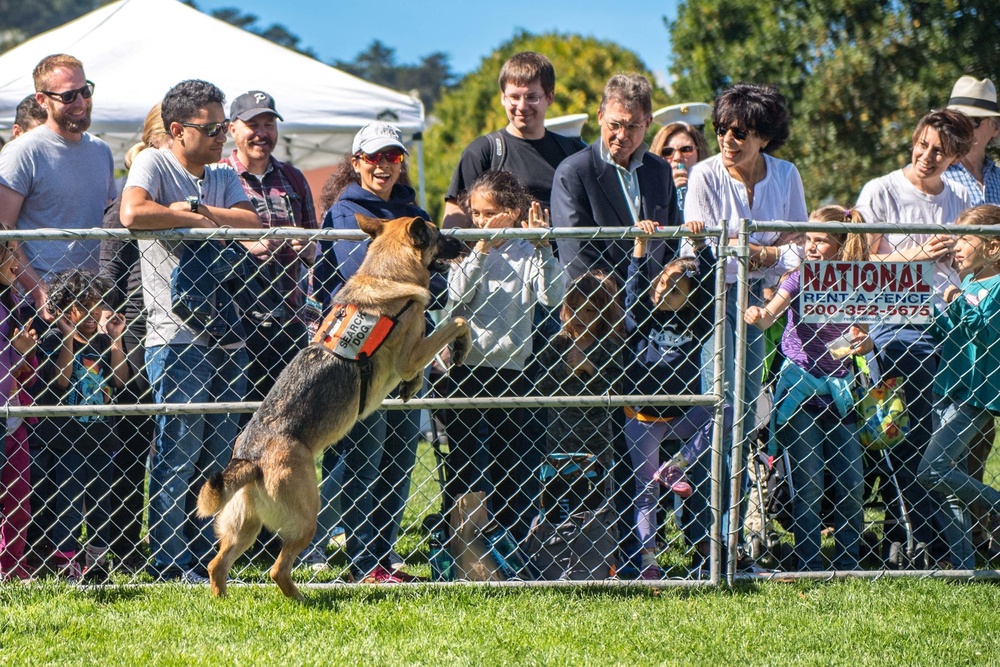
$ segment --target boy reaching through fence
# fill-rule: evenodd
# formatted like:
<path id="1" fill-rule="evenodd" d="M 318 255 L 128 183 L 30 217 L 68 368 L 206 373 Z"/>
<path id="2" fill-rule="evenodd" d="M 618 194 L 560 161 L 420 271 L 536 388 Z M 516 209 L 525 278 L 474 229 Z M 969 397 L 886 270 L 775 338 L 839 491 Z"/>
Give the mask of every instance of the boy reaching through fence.
<path id="1" fill-rule="evenodd" d="M 54 489 L 53 498 L 41 500 L 53 505 L 55 517 L 51 538 L 55 548 L 54 561 L 65 578 L 100 581 L 108 576 L 106 553 L 109 545 L 112 472 L 113 434 L 109 418 L 103 415 L 88 414 L 69 417 L 48 417 L 40 420 L 37 435 L 45 450 L 42 473 L 51 478 Z M 121 340 L 125 322 L 123 315 L 115 314 L 108 319 L 105 333 L 99 333 L 98 324 L 103 295 L 111 288 L 107 281 L 87 271 L 73 269 L 58 273 L 51 283 L 47 306 L 56 318 L 55 325 L 39 341 L 38 393 L 35 401 L 40 405 L 100 406 L 111 403 L 113 394 L 124 386 L 130 374 Z M 79 534 L 85 522 L 87 534 L 84 570 L 77 560 Z"/>

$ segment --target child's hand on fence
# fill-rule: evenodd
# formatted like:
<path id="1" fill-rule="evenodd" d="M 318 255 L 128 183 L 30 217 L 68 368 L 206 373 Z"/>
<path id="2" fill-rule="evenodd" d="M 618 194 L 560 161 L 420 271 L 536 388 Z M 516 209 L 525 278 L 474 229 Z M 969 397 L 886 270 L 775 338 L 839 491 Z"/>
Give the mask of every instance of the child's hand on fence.
<path id="1" fill-rule="evenodd" d="M 33 329 L 27 330 L 19 328 L 13 331 L 11 338 L 11 342 L 14 348 L 23 356 L 29 356 L 34 349 L 38 338 L 36 331 Z"/>
<path id="2" fill-rule="evenodd" d="M 526 223 L 526 228 L 531 229 L 545 229 L 550 227 L 550 219 L 549 210 L 542 207 L 541 203 L 536 200 L 532 202 L 528 215 Z M 532 240 L 532 242 L 536 247 L 548 246 L 550 242 L 546 239 Z"/>
<path id="3" fill-rule="evenodd" d="M 745 311 L 743 319 L 749 325 L 757 325 L 759 321 L 766 319 L 770 313 L 765 308 L 758 306 L 748 306 L 747 310 Z"/>
<path id="4" fill-rule="evenodd" d="M 118 338 L 123 334 L 125 327 L 125 318 L 121 313 L 117 313 L 109 317 L 106 323 L 106 331 L 109 336 L 114 339 Z"/>
<path id="5" fill-rule="evenodd" d="M 704 236 L 700 235 L 704 233 L 705 227 L 705 223 L 701 221 L 693 221 L 683 224 L 682 228 L 694 234 L 698 234 L 700 236 L 690 237 L 689 239 L 694 249 L 699 249 L 705 246 L 706 240 Z"/>
<path id="6" fill-rule="evenodd" d="M 634 257 L 640 258 L 644 257 L 646 252 L 648 238 L 644 235 L 654 234 L 657 230 L 658 226 L 655 221 L 647 220 L 638 220 L 636 225 L 642 233 L 635 237 L 634 248 Z"/>
<path id="7" fill-rule="evenodd" d="M 945 302 L 950 304 L 953 301 L 960 295 L 962 291 L 960 287 L 953 285 L 949 285 L 944 291 L 942 297 Z"/>
<path id="8" fill-rule="evenodd" d="M 950 235 L 940 234 L 935 234 L 925 243 L 921 247 L 922 254 L 916 257 L 917 261 L 931 259 L 936 261 L 949 259 L 956 242 L 956 237 Z"/>

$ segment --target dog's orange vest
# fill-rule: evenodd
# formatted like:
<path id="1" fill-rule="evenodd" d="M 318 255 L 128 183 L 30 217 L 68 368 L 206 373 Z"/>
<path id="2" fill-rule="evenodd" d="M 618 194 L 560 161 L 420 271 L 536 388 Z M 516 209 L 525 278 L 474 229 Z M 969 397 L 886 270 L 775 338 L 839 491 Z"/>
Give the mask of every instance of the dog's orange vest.
<path id="1" fill-rule="evenodd" d="M 319 327 L 312 342 L 321 345 L 343 359 L 357 361 L 369 359 L 386 340 L 394 327 L 401 312 L 394 318 L 363 313 L 354 304 L 335 305 Z"/>

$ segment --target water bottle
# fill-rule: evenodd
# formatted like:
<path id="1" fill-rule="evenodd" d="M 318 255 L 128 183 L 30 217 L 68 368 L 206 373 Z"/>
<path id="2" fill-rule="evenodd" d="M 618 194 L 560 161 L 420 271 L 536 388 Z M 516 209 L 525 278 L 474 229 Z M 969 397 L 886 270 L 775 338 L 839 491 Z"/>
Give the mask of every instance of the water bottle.
<path id="1" fill-rule="evenodd" d="M 687 189 L 687 185 L 676 187 L 678 205 L 681 211 L 683 212 L 686 193 Z M 682 171 L 687 171 L 687 168 L 683 162 L 682 162 L 677 165 L 677 170 Z"/>
<path id="2" fill-rule="evenodd" d="M 447 547 L 448 538 L 446 525 L 441 514 L 431 514 L 426 517 L 423 523 L 424 528 L 429 534 L 429 558 L 433 581 L 453 581 L 455 578 L 454 561 Z"/>
<path id="3" fill-rule="evenodd" d="M 494 559 L 498 569 L 508 580 L 519 579 L 525 564 L 519 552 L 518 545 L 502 526 L 493 520 L 479 533 L 490 554 Z"/>

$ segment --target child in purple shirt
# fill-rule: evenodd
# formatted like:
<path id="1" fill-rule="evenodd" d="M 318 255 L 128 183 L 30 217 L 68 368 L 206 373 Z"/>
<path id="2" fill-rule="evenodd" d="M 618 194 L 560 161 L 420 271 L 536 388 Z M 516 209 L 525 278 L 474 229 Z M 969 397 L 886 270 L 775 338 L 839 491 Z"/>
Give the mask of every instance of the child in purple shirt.
<path id="1" fill-rule="evenodd" d="M 820 551 L 821 511 L 827 469 L 831 473 L 835 495 L 834 518 L 836 541 L 833 564 L 835 570 L 856 570 L 859 566 L 860 542 L 863 520 L 863 483 L 862 450 L 856 432 L 856 420 L 851 392 L 853 373 L 850 355 L 867 353 L 873 348 L 864 326 L 833 323 L 802 323 L 799 311 L 800 271 L 793 271 L 783 280 L 774 298 L 765 306 L 749 306 L 743 317 L 747 323 L 766 330 L 783 312 L 788 311 L 788 321 L 781 340 L 781 348 L 786 358 L 777 379 L 774 401 L 773 436 L 778 446 L 787 450 L 791 460 L 791 481 L 795 492 L 792 504 L 793 531 L 799 568 L 804 571 L 824 569 Z M 810 232 L 806 234 L 805 257 L 808 261 L 864 261 L 868 255 L 865 237 L 860 234 Z M 857 212 L 832 205 L 820 208 L 809 216 L 809 222 L 864 222 Z M 829 344 L 844 335 L 850 341 L 842 355 L 835 357 Z"/>

